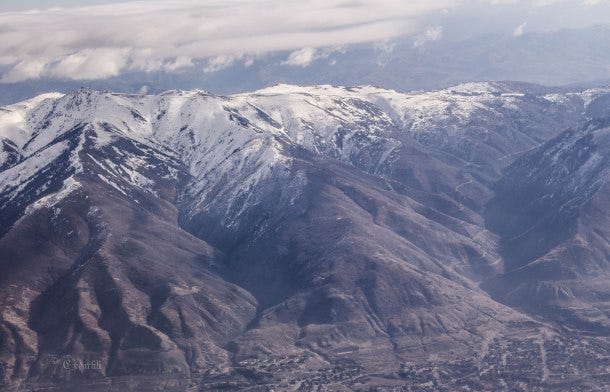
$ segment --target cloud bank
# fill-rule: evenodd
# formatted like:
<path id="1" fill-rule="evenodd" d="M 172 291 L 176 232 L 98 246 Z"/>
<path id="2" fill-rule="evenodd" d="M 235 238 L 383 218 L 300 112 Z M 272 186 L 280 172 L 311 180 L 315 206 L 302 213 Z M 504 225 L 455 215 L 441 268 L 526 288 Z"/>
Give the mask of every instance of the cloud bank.
<path id="1" fill-rule="evenodd" d="M 352 44 L 373 43 L 391 47 L 391 40 L 401 36 L 412 36 L 414 47 L 420 47 L 450 37 L 456 37 L 462 27 L 483 25 L 502 26 L 498 21 L 510 14 L 517 18 L 505 33 L 516 37 L 524 33 L 525 23 L 516 29 L 515 25 L 527 19 L 528 32 L 550 16 L 536 10 L 555 7 L 556 14 L 566 15 L 579 14 L 561 11 L 567 5 L 594 10 L 610 0 L 295 0 L 157 0 L 153 1 L 128 1 L 114 4 L 0 13 L 0 82 L 7 83 L 40 78 L 87 80 L 108 78 L 128 72 L 178 72 L 187 68 L 200 67 L 202 73 L 213 73 L 236 64 L 249 66 L 259 57 L 271 52 L 284 51 L 289 53 L 282 65 L 305 68 L 315 61 L 326 58 Z"/>
<path id="2" fill-rule="evenodd" d="M 100 6 L 4 13 L 0 13 L 0 65 L 10 69 L 2 77 L 3 83 L 43 77 L 81 79 L 93 79 L 111 77 L 127 71 L 175 71 L 181 68 L 192 66 L 195 59 L 209 59 L 204 71 L 211 72 L 239 61 L 243 61 L 264 53 L 283 50 L 293 51 L 306 50 L 288 61 L 301 66 L 316 57 L 316 48 L 330 47 L 378 41 L 419 31 L 419 19 L 428 14 L 455 5 L 455 0 L 415 1 L 389 0 L 216 0 L 198 1 L 179 0 L 175 1 L 138 1 Z"/>

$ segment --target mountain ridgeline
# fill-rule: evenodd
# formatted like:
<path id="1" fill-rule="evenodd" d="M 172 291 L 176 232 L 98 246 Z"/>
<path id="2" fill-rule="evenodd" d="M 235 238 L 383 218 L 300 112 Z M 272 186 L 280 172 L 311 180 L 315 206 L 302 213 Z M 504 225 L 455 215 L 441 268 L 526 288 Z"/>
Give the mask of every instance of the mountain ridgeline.
<path id="1" fill-rule="evenodd" d="M 222 96 L 200 91 L 170 91 L 157 95 L 127 95 L 81 89 L 69 95 L 50 93 L 0 109 L 0 385 L 7 390 L 145 390 L 353 390 L 376 388 L 383 390 L 602 390 L 610 385 L 610 322 L 608 176 L 610 140 L 610 89 L 567 91 L 509 82 L 465 84 L 438 91 L 403 93 L 371 86 L 353 87 L 279 85 L 250 93 Z"/>

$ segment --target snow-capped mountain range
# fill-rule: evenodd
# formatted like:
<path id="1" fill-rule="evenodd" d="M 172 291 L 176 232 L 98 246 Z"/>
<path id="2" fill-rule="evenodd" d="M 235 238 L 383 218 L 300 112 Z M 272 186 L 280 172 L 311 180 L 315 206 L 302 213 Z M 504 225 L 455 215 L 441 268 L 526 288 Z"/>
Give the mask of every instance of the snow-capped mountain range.
<path id="1" fill-rule="evenodd" d="M 562 373 L 536 356 L 550 347 L 580 347 L 559 325 L 602 336 L 590 344 L 606 348 L 610 319 L 603 307 L 607 258 L 604 226 L 606 221 L 607 125 L 610 91 L 604 88 L 565 92 L 525 83 L 468 83 L 443 90 L 403 93 L 371 86 L 355 87 L 278 85 L 250 93 L 222 96 L 200 91 L 169 91 L 156 95 L 128 95 L 82 89 L 70 94 L 50 93 L 0 109 L 0 378 L 11 389 L 60 382 L 77 391 L 87 379 L 102 391 L 130 376 L 141 390 L 156 390 L 159 379 L 172 379 L 181 391 L 193 383 L 210 387 L 308 389 L 316 383 L 332 390 L 338 385 L 389 385 L 415 369 L 441 369 L 453 377 L 434 376 L 435 386 L 457 390 L 465 381 L 486 389 L 504 390 L 501 380 L 486 375 L 502 367 L 506 380 L 522 377 L 516 369 L 524 366 L 532 372 L 525 384 L 551 388 Z M 65 371 L 49 360 L 60 355 L 103 363 L 95 373 Z M 511 344 L 536 352 L 512 358 Z M 579 370 L 566 375 L 587 386 Z M 586 247 L 586 264 L 573 257 Z M 578 351 L 583 363 L 593 354 Z"/>
<path id="2" fill-rule="evenodd" d="M 226 173 L 248 172 L 246 177 L 239 177 L 240 187 L 234 197 L 250 188 L 276 168 L 289 163 L 291 157 L 283 151 L 290 147 L 300 148 L 382 174 L 384 166 L 406 137 L 411 137 L 430 147 L 442 148 L 454 153 L 467 162 L 486 159 L 501 159 L 506 155 L 548 138 L 564 124 L 571 125 L 578 116 L 598 97 L 608 93 L 604 88 L 575 93 L 534 95 L 502 83 L 471 83 L 440 91 L 404 94 L 375 87 L 345 88 L 329 86 L 304 87 L 281 85 L 246 94 L 215 96 L 202 91 L 171 91 L 155 96 L 124 95 L 82 89 L 72 94 L 45 94 L 24 102 L 2 108 L 0 114 L 0 136 L 3 146 L 0 157 L 3 193 L 10 200 L 39 173 L 70 151 L 70 178 L 84 171 L 78 156 L 87 141 L 84 136 L 71 141 L 65 136 L 79 127 L 90 136 L 95 149 L 101 149 L 122 137 L 156 151 L 182 163 L 196 180 L 192 191 L 205 200 L 205 189 L 212 189 Z M 139 169 L 143 162 L 132 156 L 119 167 L 113 162 L 97 162 L 108 174 L 102 177 L 120 192 L 126 192 L 112 178 L 119 176 L 132 186 L 150 191 L 154 189 L 153 180 L 143 175 Z M 557 123 L 557 127 L 535 126 L 539 118 Z M 76 187 L 77 181 L 66 181 L 63 191 Z M 478 148 L 482 141 L 492 145 Z"/>

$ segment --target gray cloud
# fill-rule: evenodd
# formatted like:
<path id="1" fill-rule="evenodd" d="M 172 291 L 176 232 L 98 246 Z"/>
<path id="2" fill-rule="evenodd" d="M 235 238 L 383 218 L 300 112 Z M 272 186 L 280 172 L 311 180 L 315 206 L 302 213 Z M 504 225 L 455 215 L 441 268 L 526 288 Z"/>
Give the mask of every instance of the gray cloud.
<path id="1" fill-rule="evenodd" d="M 0 69 L 8 69 L 0 76 L 0 82 L 13 82 L 44 77 L 59 79 L 97 79 L 115 76 L 128 71 L 157 71 L 176 72 L 203 62 L 202 72 L 211 73 L 240 62 L 248 67 L 257 57 L 269 52 L 291 51 L 284 64 L 303 67 L 317 59 L 326 57 L 338 48 L 357 43 L 386 42 L 398 36 L 414 35 L 416 45 L 445 38 L 444 23 L 454 14 L 462 18 L 476 18 L 476 12 L 459 14 L 461 9 L 513 7 L 524 12 L 537 8 L 569 3 L 584 8 L 595 8 L 605 0 L 537 0 L 530 2 L 515 0 L 235 0 L 160 0 L 156 1 L 136 1 L 96 6 L 0 13 Z M 528 28 L 536 21 L 529 13 Z"/>

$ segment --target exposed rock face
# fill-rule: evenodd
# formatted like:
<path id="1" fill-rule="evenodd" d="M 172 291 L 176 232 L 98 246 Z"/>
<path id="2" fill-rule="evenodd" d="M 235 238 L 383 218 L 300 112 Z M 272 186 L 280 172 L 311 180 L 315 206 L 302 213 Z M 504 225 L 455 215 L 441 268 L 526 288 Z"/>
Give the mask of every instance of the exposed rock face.
<path id="1" fill-rule="evenodd" d="M 52 94 L 0 109 L 0 378 L 6 388 L 23 389 L 62 385 L 63 389 L 175 390 L 253 387 L 308 390 L 319 384 L 329 390 L 382 385 L 426 390 L 469 388 L 505 389 L 515 379 L 531 390 L 559 388 L 567 382 L 585 389 L 596 380 L 578 374 L 599 371 L 600 360 L 562 375 L 561 350 L 572 351 L 575 365 L 606 354 L 605 272 L 608 258 L 606 205 L 607 125 L 599 121 L 578 127 L 602 109 L 609 93 L 602 89 L 553 95 L 535 86 L 478 82 L 441 91 L 403 94 L 371 87 L 354 88 L 278 86 L 248 94 L 220 97 L 201 92 L 169 92 L 156 96 L 131 96 L 83 90 L 67 96 Z M 602 337 L 580 338 L 579 332 L 595 332 Z M 593 340 L 599 353 L 581 345 Z"/>

